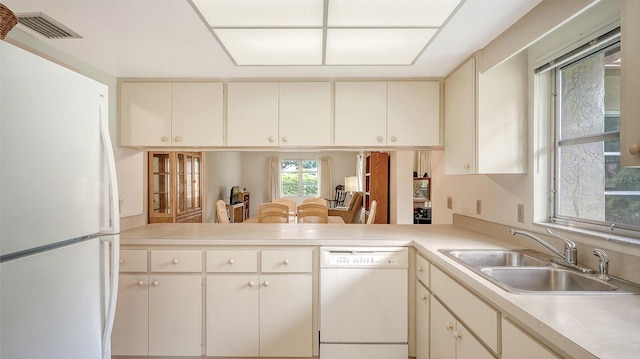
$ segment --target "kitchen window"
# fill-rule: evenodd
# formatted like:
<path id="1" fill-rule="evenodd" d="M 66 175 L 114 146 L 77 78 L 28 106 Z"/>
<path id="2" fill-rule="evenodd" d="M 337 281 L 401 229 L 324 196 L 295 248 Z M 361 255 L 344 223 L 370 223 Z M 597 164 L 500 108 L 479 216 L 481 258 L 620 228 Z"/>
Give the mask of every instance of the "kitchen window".
<path id="1" fill-rule="evenodd" d="M 553 221 L 573 226 L 612 231 L 637 232 L 640 228 L 640 168 L 624 168 L 620 166 L 620 66 L 621 62 L 619 37 L 615 35 L 606 40 L 587 44 L 588 51 L 574 51 L 575 55 L 559 59 L 564 63 L 554 69 L 556 122 L 555 133 L 555 169 L 553 185 L 554 200 Z"/>
<path id="2" fill-rule="evenodd" d="M 282 197 L 315 197 L 319 196 L 319 180 L 318 171 L 319 165 L 318 160 L 280 160 L 280 175 L 281 191 Z"/>

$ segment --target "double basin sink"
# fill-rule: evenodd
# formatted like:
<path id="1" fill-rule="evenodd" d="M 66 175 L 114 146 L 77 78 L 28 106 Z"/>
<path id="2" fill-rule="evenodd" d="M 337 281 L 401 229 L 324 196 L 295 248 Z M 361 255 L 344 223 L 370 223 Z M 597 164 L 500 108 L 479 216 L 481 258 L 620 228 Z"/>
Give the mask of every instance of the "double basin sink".
<path id="1" fill-rule="evenodd" d="M 539 252 L 525 249 L 519 250 L 439 250 L 444 254 L 465 266 L 508 292 L 519 294 L 640 294 L 640 287 L 629 282 L 614 278 L 608 281 L 599 280 L 595 275 L 586 275 L 573 270 L 563 269 L 551 263 L 551 257 Z"/>

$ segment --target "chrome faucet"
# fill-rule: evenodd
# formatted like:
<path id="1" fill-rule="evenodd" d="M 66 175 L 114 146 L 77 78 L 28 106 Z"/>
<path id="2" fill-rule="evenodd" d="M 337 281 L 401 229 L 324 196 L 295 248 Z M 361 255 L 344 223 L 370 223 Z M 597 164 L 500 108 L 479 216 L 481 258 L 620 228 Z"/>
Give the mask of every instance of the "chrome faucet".
<path id="1" fill-rule="evenodd" d="M 608 275 L 608 270 L 609 260 L 607 255 L 603 250 L 599 249 L 594 249 L 593 254 L 598 257 L 599 261 L 599 273 L 597 277 L 597 278 L 604 281 L 608 281 L 611 279 Z"/>
<path id="2" fill-rule="evenodd" d="M 514 229 L 510 229 L 510 233 L 514 236 L 518 234 L 525 236 L 534 240 L 563 259 L 551 258 L 551 262 L 585 273 L 595 273 L 592 269 L 587 268 L 577 265 L 577 247 L 574 241 L 554 233 L 549 229 L 545 229 L 550 236 L 560 239 L 564 242 L 564 254 L 542 239 L 528 232 Z"/>

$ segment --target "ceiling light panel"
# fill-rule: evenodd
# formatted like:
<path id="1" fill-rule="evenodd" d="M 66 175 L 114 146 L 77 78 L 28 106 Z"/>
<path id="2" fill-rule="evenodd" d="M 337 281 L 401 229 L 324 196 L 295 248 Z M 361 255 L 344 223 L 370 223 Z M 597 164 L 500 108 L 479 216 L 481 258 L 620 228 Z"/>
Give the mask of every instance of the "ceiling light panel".
<path id="1" fill-rule="evenodd" d="M 327 32 L 326 65 L 411 65 L 435 33 L 437 29 L 329 29 Z"/>
<path id="2" fill-rule="evenodd" d="M 221 42 L 238 65 L 322 65 L 322 29 L 217 29 L 215 32 Z"/>
<path id="3" fill-rule="evenodd" d="M 328 27 L 438 27 L 442 25 L 456 8 L 461 0 L 329 0 L 328 9 Z"/>
<path id="4" fill-rule="evenodd" d="M 323 0 L 192 0 L 209 25 L 214 28 L 222 27 L 323 27 Z"/>

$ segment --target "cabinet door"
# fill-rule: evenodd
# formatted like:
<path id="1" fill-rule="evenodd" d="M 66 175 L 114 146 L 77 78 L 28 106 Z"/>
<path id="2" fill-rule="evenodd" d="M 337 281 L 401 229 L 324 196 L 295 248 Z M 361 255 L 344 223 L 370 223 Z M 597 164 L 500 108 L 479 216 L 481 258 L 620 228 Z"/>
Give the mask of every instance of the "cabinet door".
<path id="1" fill-rule="evenodd" d="M 259 277 L 255 275 L 214 275 L 207 277 L 207 299 L 206 356 L 259 356 Z"/>
<path id="2" fill-rule="evenodd" d="M 475 79 L 476 71 L 475 60 L 473 57 L 445 79 L 445 173 L 448 175 L 474 173 L 475 169 L 475 105 L 476 83 Z"/>
<path id="3" fill-rule="evenodd" d="M 149 355 L 168 356 L 200 356 L 202 340 L 202 280 L 201 276 L 165 275 L 152 275 L 148 278 L 150 282 L 149 293 Z"/>
<path id="4" fill-rule="evenodd" d="M 172 83 L 172 132 L 172 146 L 223 146 L 223 90 L 222 83 L 203 83 Z"/>
<path id="5" fill-rule="evenodd" d="M 509 321 L 502 318 L 502 359 L 557 359 L 558 357 L 537 342 Z"/>
<path id="6" fill-rule="evenodd" d="M 456 325 L 454 336 L 456 340 L 456 359 L 495 359 L 493 355 L 480 343 L 462 323 L 458 322 Z M 519 358 L 523 358 L 520 355 Z"/>
<path id="7" fill-rule="evenodd" d="M 125 146 L 171 146 L 171 83 L 121 83 L 120 88 L 120 145 Z"/>
<path id="8" fill-rule="evenodd" d="M 640 3 L 636 0 L 627 0 L 622 2 L 621 17 L 622 44 L 621 49 L 622 54 L 621 83 L 620 156 L 621 166 L 640 166 L 640 152 L 634 155 L 630 152 L 633 145 L 636 151 L 640 149 L 640 65 L 640 23 L 637 19 L 640 18 Z"/>
<path id="9" fill-rule="evenodd" d="M 260 302 L 260 356 L 279 356 L 310 357 L 312 352 L 312 278 L 310 274 L 299 275 L 284 274 L 280 275 L 261 275 Z"/>
<path id="10" fill-rule="evenodd" d="M 393 146 L 440 146 L 440 83 L 436 81 L 429 82 L 388 82 L 387 127 L 387 144 Z"/>
<path id="11" fill-rule="evenodd" d="M 331 84 L 327 82 L 284 82 L 279 84 L 279 146 L 331 146 Z"/>
<path id="12" fill-rule="evenodd" d="M 228 83 L 227 114 L 228 146 L 278 146 L 278 83 L 265 83 Z"/>
<path id="13" fill-rule="evenodd" d="M 430 294 L 426 288 L 419 282 L 416 282 L 416 359 L 429 359 L 429 310 Z"/>
<path id="14" fill-rule="evenodd" d="M 335 82 L 335 146 L 386 146 L 387 106 L 387 82 Z"/>
<path id="15" fill-rule="evenodd" d="M 148 307 L 148 276 L 145 274 L 122 274 L 119 278 L 117 307 L 112 335 L 112 355 L 148 355 L 149 314 Z"/>
<path id="16" fill-rule="evenodd" d="M 455 359 L 456 355 L 456 345 L 454 335 L 454 331 L 456 323 L 456 319 L 451 314 L 438 300 L 432 298 L 430 301 L 430 315 L 431 329 L 430 333 L 431 337 L 430 344 L 430 357 L 440 359 Z"/>

